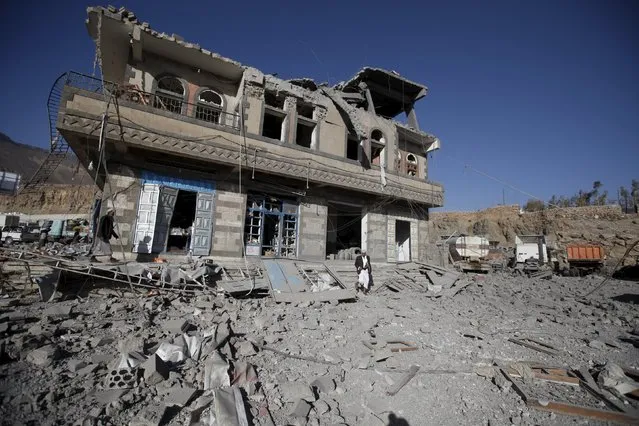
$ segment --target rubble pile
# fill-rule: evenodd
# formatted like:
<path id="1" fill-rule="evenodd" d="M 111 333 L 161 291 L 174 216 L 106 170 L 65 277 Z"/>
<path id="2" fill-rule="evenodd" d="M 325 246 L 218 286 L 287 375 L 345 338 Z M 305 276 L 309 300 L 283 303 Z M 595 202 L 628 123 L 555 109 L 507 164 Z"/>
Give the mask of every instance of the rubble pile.
<path id="1" fill-rule="evenodd" d="M 172 291 L 132 293 L 107 283 L 86 295 L 48 303 L 41 302 L 36 289 L 6 273 L 0 305 L 0 363 L 1 417 L 8 424 L 220 425 L 449 424 L 565 424 L 572 419 L 559 412 L 544 412 L 535 402 L 563 398 L 565 402 L 593 402 L 577 395 L 574 384 L 557 388 L 557 382 L 578 380 L 571 373 L 582 368 L 592 374 L 594 386 L 627 411 L 615 411 L 618 416 L 632 416 L 638 405 L 635 396 L 639 357 L 637 338 L 639 326 L 638 296 L 635 283 L 611 280 L 598 292 L 582 297 L 599 283 L 598 277 L 554 277 L 542 279 L 496 274 L 461 276 L 453 287 L 465 282 L 464 290 L 445 298 L 432 298 L 428 291 L 406 288 L 399 291 L 372 292 L 353 301 L 276 303 L 271 297 L 233 298 L 223 294 L 182 294 Z M 334 263 L 331 271 L 347 270 L 346 262 Z M 595 400 L 597 410 L 615 410 Z M 348 286 L 355 280 L 344 277 L 341 281 Z"/>

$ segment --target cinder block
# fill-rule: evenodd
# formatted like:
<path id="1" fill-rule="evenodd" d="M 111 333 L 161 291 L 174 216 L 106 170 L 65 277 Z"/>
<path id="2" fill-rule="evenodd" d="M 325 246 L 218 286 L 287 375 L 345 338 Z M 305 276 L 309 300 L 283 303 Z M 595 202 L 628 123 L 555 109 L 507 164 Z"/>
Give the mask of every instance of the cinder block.
<path id="1" fill-rule="evenodd" d="M 162 381 L 167 379 L 169 375 L 169 369 L 165 362 L 156 354 L 155 354 L 141 364 L 140 368 L 144 370 L 144 376 L 145 382 L 150 385 L 154 385 Z"/>

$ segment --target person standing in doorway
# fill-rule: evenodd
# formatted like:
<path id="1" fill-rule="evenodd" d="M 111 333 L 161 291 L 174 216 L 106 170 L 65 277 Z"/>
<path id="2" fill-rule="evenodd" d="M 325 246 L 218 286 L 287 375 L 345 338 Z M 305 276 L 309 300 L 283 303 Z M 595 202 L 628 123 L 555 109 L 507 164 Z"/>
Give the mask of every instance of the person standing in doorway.
<path id="1" fill-rule="evenodd" d="M 93 256 L 109 256 L 111 259 L 112 251 L 110 240 L 113 237 L 117 239 L 120 237 L 114 232 L 114 224 L 115 208 L 109 208 L 106 214 L 100 218 L 92 252 Z"/>
<path id="2" fill-rule="evenodd" d="M 358 276 L 358 284 L 356 290 L 357 292 L 361 288 L 364 294 L 368 293 L 370 284 L 372 277 L 372 268 L 370 258 L 367 254 L 366 250 L 362 250 L 360 255 L 357 256 L 355 262 L 355 266 Z"/>

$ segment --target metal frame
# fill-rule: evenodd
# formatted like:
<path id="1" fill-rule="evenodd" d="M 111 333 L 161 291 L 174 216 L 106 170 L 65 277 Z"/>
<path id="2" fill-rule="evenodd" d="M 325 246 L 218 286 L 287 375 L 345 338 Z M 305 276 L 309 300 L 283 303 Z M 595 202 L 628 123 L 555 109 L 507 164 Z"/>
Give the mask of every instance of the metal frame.
<path id="1" fill-rule="evenodd" d="M 246 251 L 247 255 L 256 255 L 249 252 L 248 247 L 259 247 L 259 255 L 263 257 L 264 249 L 272 249 L 274 253 L 274 257 L 297 257 L 299 233 L 299 206 L 277 198 L 277 202 L 270 201 L 268 196 L 262 195 L 253 195 L 249 194 L 247 198 L 247 206 L 245 218 L 244 240 L 247 247 Z M 268 243 L 264 241 L 264 223 L 267 216 L 277 216 L 278 235 L 273 243 Z M 256 207 L 251 206 L 255 203 Z"/>

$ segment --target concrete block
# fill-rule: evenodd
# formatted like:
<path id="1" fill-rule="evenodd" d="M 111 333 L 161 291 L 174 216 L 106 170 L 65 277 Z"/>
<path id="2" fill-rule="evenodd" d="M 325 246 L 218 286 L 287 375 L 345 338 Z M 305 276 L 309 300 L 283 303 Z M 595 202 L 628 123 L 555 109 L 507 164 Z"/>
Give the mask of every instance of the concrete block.
<path id="1" fill-rule="evenodd" d="M 67 367 L 69 371 L 73 372 L 77 372 L 83 368 L 87 366 L 87 363 L 83 361 L 79 360 L 71 360 L 67 363 Z"/>
<path id="2" fill-rule="evenodd" d="M 305 401 L 299 398 L 294 404 L 289 414 L 290 416 L 302 418 L 306 418 L 310 412 L 311 408 L 312 408 L 310 404 Z"/>
<path id="3" fill-rule="evenodd" d="M 105 387 L 108 389 L 127 389 L 135 387 L 137 383 L 136 371 L 134 369 L 124 368 L 119 369 L 110 371 L 105 380 Z"/>
<path id="4" fill-rule="evenodd" d="M 44 367 L 49 365 L 61 355 L 56 345 L 47 345 L 29 352 L 26 358 L 27 361 L 38 366 Z"/>
<path id="5" fill-rule="evenodd" d="M 169 369 L 165 362 L 156 354 L 145 361 L 140 367 L 144 372 L 143 376 L 145 381 L 148 385 L 154 385 L 159 383 L 168 378 L 169 374 Z"/>
<path id="6" fill-rule="evenodd" d="M 188 387 L 181 388 L 179 387 L 175 387 L 170 389 L 164 400 L 165 406 L 174 406 L 183 407 L 189 404 L 191 400 L 198 391 L 196 389 Z"/>
<path id="7" fill-rule="evenodd" d="M 172 319 L 162 323 L 162 329 L 167 332 L 174 334 L 181 334 L 187 330 L 189 326 L 189 322 L 184 319 L 176 318 L 178 319 Z"/>
<path id="8" fill-rule="evenodd" d="M 71 314 L 73 306 L 58 305 L 54 305 L 44 310 L 43 316 L 47 316 L 53 318 L 69 318 Z"/>
<path id="9" fill-rule="evenodd" d="M 285 402 L 294 402 L 300 399 L 311 402 L 315 402 L 315 396 L 313 392 L 309 386 L 303 383 L 299 382 L 287 382 L 279 385 L 279 391 L 282 396 L 282 400 Z"/>
<path id="10" fill-rule="evenodd" d="M 310 387 L 317 388 L 319 392 L 324 393 L 330 393 L 336 389 L 336 385 L 335 381 L 331 378 L 324 376 L 318 377 L 311 382 Z"/>

